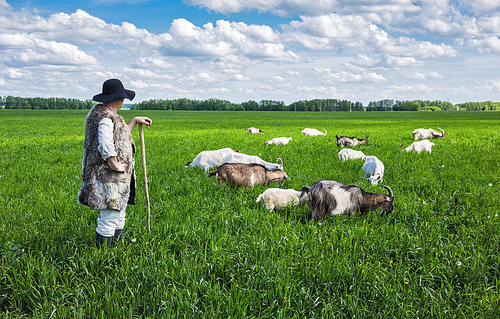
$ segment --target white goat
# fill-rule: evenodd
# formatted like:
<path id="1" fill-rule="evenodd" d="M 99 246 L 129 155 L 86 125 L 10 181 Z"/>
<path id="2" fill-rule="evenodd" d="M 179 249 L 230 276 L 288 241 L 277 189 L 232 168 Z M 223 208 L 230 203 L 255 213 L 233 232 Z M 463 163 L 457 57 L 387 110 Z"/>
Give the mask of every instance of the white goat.
<path id="1" fill-rule="evenodd" d="M 216 167 L 224 163 L 224 157 L 229 154 L 236 152 L 230 148 L 225 148 L 217 150 L 209 150 L 200 152 L 195 158 L 192 162 L 188 162 L 184 165 L 187 167 L 198 167 L 196 166 L 202 167 L 206 170 Z"/>
<path id="2" fill-rule="evenodd" d="M 422 151 L 426 151 L 430 153 L 432 152 L 432 146 L 434 146 L 436 144 L 426 139 L 423 140 L 417 142 L 413 142 L 410 146 L 405 149 L 406 152 L 414 151 L 418 153 L 421 153 Z"/>
<path id="3" fill-rule="evenodd" d="M 276 210 L 281 209 L 287 206 L 294 206 L 299 204 L 308 200 L 308 195 L 300 191 L 296 191 L 293 189 L 269 188 L 257 197 L 256 202 L 262 201 L 262 206 L 264 210 Z"/>
<path id="4" fill-rule="evenodd" d="M 254 164 L 259 164 L 263 165 L 266 169 L 270 170 L 277 169 L 283 170 L 283 162 L 279 156 L 276 156 L 281 163 L 273 163 L 267 162 L 263 160 L 259 157 L 254 155 L 248 155 L 246 154 L 233 152 L 226 155 L 223 160 L 223 163 L 231 163 Z"/>
<path id="5" fill-rule="evenodd" d="M 339 159 L 344 160 L 342 161 L 353 159 L 364 159 L 367 157 L 366 156 L 362 151 L 358 151 L 351 149 L 346 148 L 339 151 L 338 155 Z"/>
<path id="6" fill-rule="evenodd" d="M 438 132 L 431 128 L 427 129 L 415 129 L 412 133 L 414 140 L 422 139 L 437 138 L 445 138 L 446 134 L 444 130 L 438 127 L 438 129 L 442 131 L 442 133 Z"/>
<path id="7" fill-rule="evenodd" d="M 372 184 L 373 185 L 377 185 L 379 181 L 383 180 L 384 170 L 384 164 L 375 156 L 367 156 L 365 160 L 365 162 L 363 166 L 363 170 L 365 177 L 365 178 L 369 179 Z"/>
<path id="8" fill-rule="evenodd" d="M 309 128 L 305 128 L 302 132 L 303 135 L 306 136 L 317 136 L 321 135 L 323 136 L 327 134 L 327 130 L 325 129 L 324 128 L 325 133 L 323 133 L 316 129 Z"/>
<path id="9" fill-rule="evenodd" d="M 280 137 L 278 138 L 274 138 L 270 140 L 267 140 L 263 143 L 267 145 L 270 144 L 281 145 L 285 145 L 289 143 L 292 139 L 292 137 Z"/>

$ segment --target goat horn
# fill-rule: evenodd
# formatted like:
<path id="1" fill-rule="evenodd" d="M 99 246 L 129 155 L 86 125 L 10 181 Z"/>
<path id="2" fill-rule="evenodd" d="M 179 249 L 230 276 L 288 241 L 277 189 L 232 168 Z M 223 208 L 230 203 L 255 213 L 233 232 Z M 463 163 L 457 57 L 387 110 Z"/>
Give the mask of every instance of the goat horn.
<path id="1" fill-rule="evenodd" d="M 278 159 L 280 163 L 281 169 L 283 169 L 283 162 L 280 156 L 278 155 L 277 154 L 277 159 Z"/>
<path id="2" fill-rule="evenodd" d="M 394 197 L 393 194 L 392 190 L 387 186 L 385 185 L 379 185 L 382 187 L 387 189 L 389 193 L 388 196 L 392 198 Z"/>
<path id="3" fill-rule="evenodd" d="M 446 135 L 445 131 L 442 129 L 438 127 L 438 130 L 439 128 L 442 132 L 442 137 L 444 138 Z"/>

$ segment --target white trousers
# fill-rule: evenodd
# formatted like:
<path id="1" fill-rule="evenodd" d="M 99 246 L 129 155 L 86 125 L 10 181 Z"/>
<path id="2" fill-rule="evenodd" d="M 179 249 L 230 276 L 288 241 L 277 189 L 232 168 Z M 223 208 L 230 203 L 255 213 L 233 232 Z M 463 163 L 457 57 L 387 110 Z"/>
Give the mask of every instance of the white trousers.
<path id="1" fill-rule="evenodd" d="M 125 208 L 121 211 L 110 209 L 101 209 L 99 215 L 97 219 L 97 225 L 96 232 L 105 237 L 111 237 L 115 235 L 115 230 L 119 229 L 123 229 L 125 224 Z"/>

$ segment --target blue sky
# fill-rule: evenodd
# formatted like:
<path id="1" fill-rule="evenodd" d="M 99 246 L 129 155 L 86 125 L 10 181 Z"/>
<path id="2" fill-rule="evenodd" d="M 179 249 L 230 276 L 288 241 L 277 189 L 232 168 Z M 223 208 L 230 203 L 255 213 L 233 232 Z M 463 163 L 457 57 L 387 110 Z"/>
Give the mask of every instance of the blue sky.
<path id="1" fill-rule="evenodd" d="M 491 100 L 500 102 L 500 38 L 500 0 L 447 1 L 443 0 L 326 0 L 322 1 L 298 0 L 190 0 L 161 1 L 133 0 L 129 1 L 111 0 L 82 1 L 0 0 L 0 95 L 59 97 L 87 99 L 100 92 L 103 81 L 109 78 L 120 78 L 126 87 L 137 92 L 136 100 L 189 98 L 202 100 L 214 98 L 237 102 L 268 99 L 283 101 L 288 104 L 295 101 L 322 98 L 345 99 L 364 103 L 383 99 L 404 100 L 449 100 L 453 103 Z"/>

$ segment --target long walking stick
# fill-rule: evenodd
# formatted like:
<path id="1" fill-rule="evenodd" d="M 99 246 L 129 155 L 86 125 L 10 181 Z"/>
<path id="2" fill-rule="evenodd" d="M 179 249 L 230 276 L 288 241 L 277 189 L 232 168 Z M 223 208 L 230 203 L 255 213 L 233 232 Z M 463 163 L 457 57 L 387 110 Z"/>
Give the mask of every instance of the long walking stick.
<path id="1" fill-rule="evenodd" d="M 145 193 L 147 208 L 147 232 L 150 233 L 150 203 L 148 189 L 147 179 L 146 164 L 145 151 L 144 134 L 142 124 L 139 124 L 140 143 L 141 145 L 141 154 L 142 164 L 143 176 Z"/>

